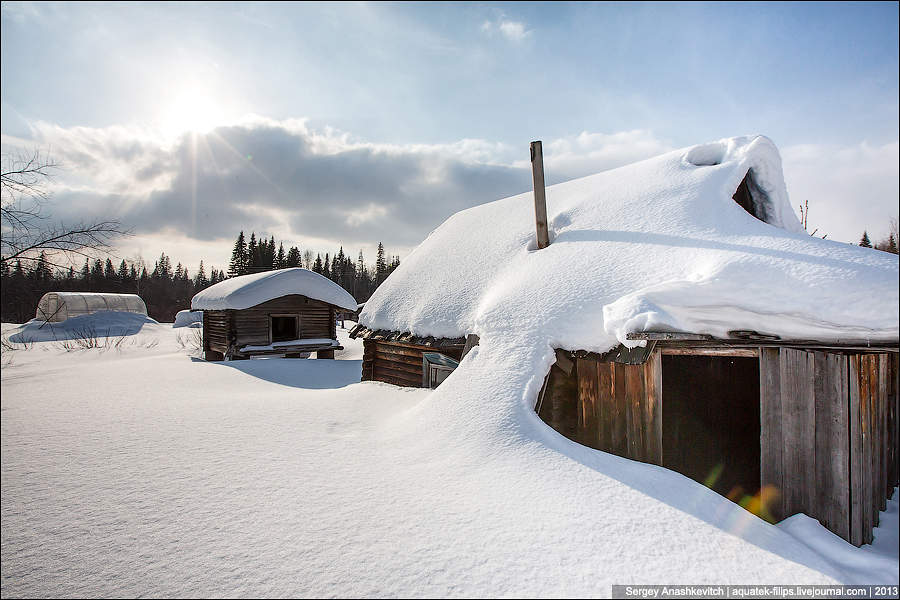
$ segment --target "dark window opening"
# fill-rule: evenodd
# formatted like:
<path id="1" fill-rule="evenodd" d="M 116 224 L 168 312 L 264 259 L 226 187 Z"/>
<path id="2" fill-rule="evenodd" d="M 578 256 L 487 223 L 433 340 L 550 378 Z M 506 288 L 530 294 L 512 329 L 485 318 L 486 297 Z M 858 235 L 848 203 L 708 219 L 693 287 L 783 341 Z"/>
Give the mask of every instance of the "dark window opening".
<path id="1" fill-rule="evenodd" d="M 757 186 L 752 177 L 752 172 L 748 171 L 744 178 L 741 182 L 733 196 L 733 200 L 743 208 L 747 212 L 761 221 L 768 222 L 768 216 L 766 200 L 767 200 L 766 194 Z"/>
<path id="2" fill-rule="evenodd" d="M 760 491 L 760 409 L 759 362 L 757 358 L 688 356 L 662 356 L 663 403 L 663 466 L 686 475 L 734 501 L 743 505 Z"/>
<path id="3" fill-rule="evenodd" d="M 271 342 L 288 341 L 294 340 L 299 338 L 298 323 L 298 318 L 295 316 L 271 316 Z"/>

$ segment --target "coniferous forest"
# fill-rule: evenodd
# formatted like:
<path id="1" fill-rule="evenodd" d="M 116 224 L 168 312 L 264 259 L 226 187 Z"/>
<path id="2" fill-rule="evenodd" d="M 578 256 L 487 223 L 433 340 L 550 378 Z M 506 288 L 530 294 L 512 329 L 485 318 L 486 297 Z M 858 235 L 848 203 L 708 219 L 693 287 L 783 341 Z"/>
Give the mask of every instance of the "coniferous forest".
<path id="1" fill-rule="evenodd" d="M 230 277 L 289 267 L 305 267 L 322 275 L 343 286 L 359 303 L 367 300 L 378 286 L 399 264 L 399 256 L 387 257 L 383 245 L 379 242 L 375 264 L 366 264 L 362 251 L 354 258 L 346 254 L 342 247 L 334 254 L 300 250 L 296 245 L 285 249 L 283 243 L 276 244 L 274 237 L 257 239 L 254 231 L 247 240 L 242 230 L 235 241 L 228 269 L 208 268 L 202 260 L 193 274 L 179 262 L 173 267 L 171 259 L 163 252 L 151 268 L 142 261 L 121 260 L 116 263 L 111 257 L 86 259 L 80 268 L 72 266 L 66 269 L 56 268 L 43 252 L 36 260 L 4 262 L 0 265 L 0 317 L 3 322 L 22 323 L 34 318 L 37 304 L 43 294 L 50 291 L 69 291 L 130 293 L 139 294 L 146 304 L 149 316 L 161 322 L 172 322 L 177 311 L 189 309 L 192 296 L 203 289 Z"/>

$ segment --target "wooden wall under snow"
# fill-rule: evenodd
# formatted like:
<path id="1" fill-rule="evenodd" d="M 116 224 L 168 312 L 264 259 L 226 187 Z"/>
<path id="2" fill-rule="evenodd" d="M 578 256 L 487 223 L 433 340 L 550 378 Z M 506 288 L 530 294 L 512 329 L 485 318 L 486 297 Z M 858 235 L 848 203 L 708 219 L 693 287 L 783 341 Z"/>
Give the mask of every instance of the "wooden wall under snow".
<path id="1" fill-rule="evenodd" d="M 779 347 L 691 348 L 659 345 L 642 364 L 624 364 L 592 358 L 577 358 L 565 352 L 552 368 L 536 408 L 541 418 L 560 433 L 582 444 L 631 459 L 668 467 L 697 479 L 773 522 L 801 512 L 818 519 L 824 526 L 857 546 L 871 541 L 879 514 L 898 482 L 898 353 L 868 352 Z"/>

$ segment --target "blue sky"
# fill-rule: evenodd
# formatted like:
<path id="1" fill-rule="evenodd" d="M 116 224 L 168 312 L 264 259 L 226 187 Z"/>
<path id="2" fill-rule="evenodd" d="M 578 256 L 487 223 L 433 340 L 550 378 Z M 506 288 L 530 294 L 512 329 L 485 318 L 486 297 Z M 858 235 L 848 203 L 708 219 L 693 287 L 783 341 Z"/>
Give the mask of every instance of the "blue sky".
<path id="1" fill-rule="evenodd" d="M 763 132 L 781 148 L 792 202 L 811 201 L 810 221 L 837 239 L 856 240 L 864 227 L 880 237 L 898 211 L 898 3 L 694 4 L 175 4 L 6 4 L 2 7 L 2 128 L 4 149 L 32 144 L 50 148 L 68 167 L 54 190 L 62 216 L 114 213 L 137 233 L 121 250 L 151 260 L 162 250 L 190 264 L 202 258 L 221 264 L 238 227 L 255 228 L 324 251 L 339 243 L 369 251 L 380 239 L 401 255 L 456 209 L 529 189 L 529 175 L 521 166 L 531 139 L 544 139 L 550 178 L 560 180 L 609 168 L 671 149 L 729 136 Z M 241 198 L 220 199 L 236 169 L 209 136 L 225 126 L 234 155 L 254 155 L 252 176 L 271 193 L 254 193 L 252 214 L 242 217 Z M 201 130 L 200 179 L 190 199 L 183 192 L 188 127 Z M 311 207 L 338 187 L 344 196 L 331 211 Z M 307 162 L 304 174 L 285 176 L 285 155 Z M 349 182 L 339 176 L 352 166 L 360 180 Z M 208 223 L 209 211 L 222 213 L 215 226 Z M 233 202 L 220 212 L 215 202 Z"/>

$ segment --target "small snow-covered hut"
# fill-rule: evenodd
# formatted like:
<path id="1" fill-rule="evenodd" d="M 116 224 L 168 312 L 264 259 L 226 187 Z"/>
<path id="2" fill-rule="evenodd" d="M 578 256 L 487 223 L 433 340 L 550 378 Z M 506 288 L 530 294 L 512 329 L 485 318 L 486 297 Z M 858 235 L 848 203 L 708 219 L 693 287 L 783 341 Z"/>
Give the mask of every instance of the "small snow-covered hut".
<path id="1" fill-rule="evenodd" d="M 287 356 L 306 356 L 311 352 L 316 352 L 318 358 L 333 358 L 335 350 L 342 349 L 336 338 L 335 310 L 356 310 L 356 300 L 341 287 L 323 276 L 303 268 L 289 268 L 235 277 L 218 283 L 196 294 L 191 301 L 191 310 L 203 310 L 203 346 L 206 360 L 239 359 L 261 354 L 283 354 Z"/>
<path id="2" fill-rule="evenodd" d="M 131 294 L 80 292 L 47 292 L 42 296 L 37 305 L 35 319 L 51 322 L 61 322 L 73 317 L 104 311 L 128 312 L 147 315 L 147 310 L 144 301 L 137 295 Z"/>
<path id="3" fill-rule="evenodd" d="M 777 148 L 764 136 L 751 136 L 695 146 L 545 189 L 551 245 L 538 251 L 531 192 L 464 210 L 450 217 L 404 260 L 367 302 L 352 336 L 364 339 L 363 378 L 405 385 L 423 385 L 427 352 L 459 358 L 477 337 L 480 344 L 441 385 L 440 397 L 475 398 L 468 381 L 477 381 L 485 400 L 514 411 L 524 404 L 560 434 L 586 446 L 682 472 L 773 522 L 802 511 L 855 545 L 866 543 L 898 480 L 898 256 L 809 236 L 790 206 Z"/>

